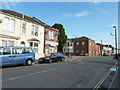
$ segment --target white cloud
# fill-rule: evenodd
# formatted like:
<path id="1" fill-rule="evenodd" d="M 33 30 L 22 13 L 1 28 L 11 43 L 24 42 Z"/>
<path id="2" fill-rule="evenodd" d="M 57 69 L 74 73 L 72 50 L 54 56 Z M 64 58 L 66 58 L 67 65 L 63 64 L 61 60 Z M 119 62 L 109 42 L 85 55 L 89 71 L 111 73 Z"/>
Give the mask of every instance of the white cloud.
<path id="1" fill-rule="evenodd" d="M 93 1 L 93 4 L 98 5 L 100 5 L 102 3 L 98 1 Z"/>
<path id="2" fill-rule="evenodd" d="M 0 0 L 2 2 L 2 6 L 8 8 L 10 8 L 12 6 L 17 6 L 15 5 L 21 1 L 22 0 Z"/>
<path id="3" fill-rule="evenodd" d="M 65 16 L 64 17 L 68 18 L 66 17 L 72 17 L 74 15 L 67 13 L 63 15 Z"/>
<path id="4" fill-rule="evenodd" d="M 88 11 L 82 11 L 84 12 L 74 13 L 75 14 L 68 13 L 64 14 L 65 19 L 66 18 L 71 17 L 78 17 L 76 18 L 81 17 L 83 17 L 89 15 L 91 13 Z"/>
<path id="5" fill-rule="evenodd" d="M 87 15 L 91 13 L 88 11 L 84 11 L 80 13 L 77 13 L 73 16 L 78 17 L 82 17 Z"/>

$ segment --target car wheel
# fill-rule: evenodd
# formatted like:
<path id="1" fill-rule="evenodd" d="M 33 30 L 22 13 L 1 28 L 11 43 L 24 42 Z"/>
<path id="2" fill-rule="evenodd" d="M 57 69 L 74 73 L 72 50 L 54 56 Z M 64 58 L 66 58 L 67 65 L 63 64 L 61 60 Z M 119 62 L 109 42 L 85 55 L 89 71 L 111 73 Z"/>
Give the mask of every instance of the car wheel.
<path id="1" fill-rule="evenodd" d="M 49 63 L 52 63 L 52 59 L 49 59 Z"/>
<path id="2" fill-rule="evenodd" d="M 65 59 L 66 58 L 61 58 L 61 62 L 63 62 Z"/>
<path id="3" fill-rule="evenodd" d="M 28 66 L 32 65 L 32 62 L 29 58 L 26 62 L 27 67 Z"/>

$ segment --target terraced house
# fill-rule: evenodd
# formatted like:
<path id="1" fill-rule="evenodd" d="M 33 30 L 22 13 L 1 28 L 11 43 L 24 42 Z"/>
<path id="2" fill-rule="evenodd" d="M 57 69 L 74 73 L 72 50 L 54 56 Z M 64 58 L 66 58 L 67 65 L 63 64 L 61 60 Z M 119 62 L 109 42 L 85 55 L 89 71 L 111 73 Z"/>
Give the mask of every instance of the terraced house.
<path id="1" fill-rule="evenodd" d="M 46 25 L 45 28 L 45 47 L 44 51 L 45 49 L 44 53 L 45 51 L 45 55 L 48 55 L 52 53 L 56 53 L 57 52 L 58 42 L 58 30 L 54 28 L 50 27 L 52 26 Z"/>
<path id="2" fill-rule="evenodd" d="M 18 46 L 33 47 L 33 48 L 35 52 L 35 56 L 37 60 L 39 57 L 43 57 L 44 55 L 44 36 L 45 24 L 42 22 L 41 22 L 35 18 L 34 17 L 30 17 L 20 13 L 14 11 L 8 10 L 6 10 L 0 9 L 0 21 L 1 19 L 0 28 L 0 46 Z"/>

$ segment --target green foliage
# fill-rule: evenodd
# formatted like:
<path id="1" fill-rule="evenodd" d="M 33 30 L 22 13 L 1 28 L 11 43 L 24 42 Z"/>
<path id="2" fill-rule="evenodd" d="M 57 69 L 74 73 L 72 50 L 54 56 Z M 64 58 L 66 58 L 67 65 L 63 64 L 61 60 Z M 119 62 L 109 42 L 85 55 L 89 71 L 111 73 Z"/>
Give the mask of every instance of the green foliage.
<path id="1" fill-rule="evenodd" d="M 65 32 L 65 30 L 62 24 L 55 23 L 52 27 L 59 30 L 58 39 L 59 42 L 58 49 L 59 52 L 63 52 L 63 48 L 67 40 L 67 36 Z"/>

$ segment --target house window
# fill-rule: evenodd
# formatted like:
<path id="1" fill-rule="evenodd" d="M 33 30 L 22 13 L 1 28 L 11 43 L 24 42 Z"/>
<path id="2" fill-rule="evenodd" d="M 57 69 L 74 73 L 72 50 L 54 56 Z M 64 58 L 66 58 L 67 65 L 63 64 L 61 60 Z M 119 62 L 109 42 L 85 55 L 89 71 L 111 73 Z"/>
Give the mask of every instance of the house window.
<path id="1" fill-rule="evenodd" d="M 22 23 L 22 33 L 25 34 L 26 32 L 26 23 L 24 23 L 26 22 Z"/>
<path id="2" fill-rule="evenodd" d="M 11 19 L 9 24 L 10 26 L 9 27 L 9 31 L 12 32 L 15 30 L 15 20 L 13 19 Z"/>
<path id="3" fill-rule="evenodd" d="M 68 43 L 68 48 L 69 46 L 69 41 Z"/>
<path id="4" fill-rule="evenodd" d="M 54 53 L 54 47 L 50 47 L 50 53 Z"/>
<path id="5" fill-rule="evenodd" d="M 31 34 L 34 35 L 35 35 L 35 26 L 33 24 L 32 27 Z"/>
<path id="6" fill-rule="evenodd" d="M 85 42 L 82 42 L 82 45 L 85 45 Z"/>
<path id="7" fill-rule="evenodd" d="M 52 32 L 52 36 L 53 38 L 52 39 L 54 40 L 54 32 Z"/>
<path id="8" fill-rule="evenodd" d="M 73 44 L 70 44 L 71 47 Z"/>
<path id="9" fill-rule="evenodd" d="M 5 25 L 4 28 L 5 31 L 8 31 L 9 23 L 9 18 L 5 17 L 4 24 Z"/>
<path id="10" fill-rule="evenodd" d="M 82 54 L 86 53 L 84 52 L 86 51 L 82 50 Z"/>
<path id="11" fill-rule="evenodd" d="M 38 43 L 36 42 L 30 42 L 30 47 L 32 47 L 33 48 L 35 53 L 38 53 Z"/>
<path id="12" fill-rule="evenodd" d="M 49 31 L 48 34 L 49 39 L 51 39 L 51 31 Z"/>
<path id="13" fill-rule="evenodd" d="M 40 27 L 36 26 L 35 31 L 35 36 L 38 36 L 38 32 L 39 28 Z"/>
<path id="14" fill-rule="evenodd" d="M 4 29 L 6 31 L 13 32 L 15 29 L 15 20 L 14 19 L 10 19 L 7 17 L 5 17 L 4 26 L 5 24 Z"/>
<path id="15" fill-rule="evenodd" d="M 79 45 L 79 42 L 76 42 L 76 45 Z"/>
<path id="16" fill-rule="evenodd" d="M 10 41 L 2 40 L 2 46 L 14 46 L 14 41 Z"/>

